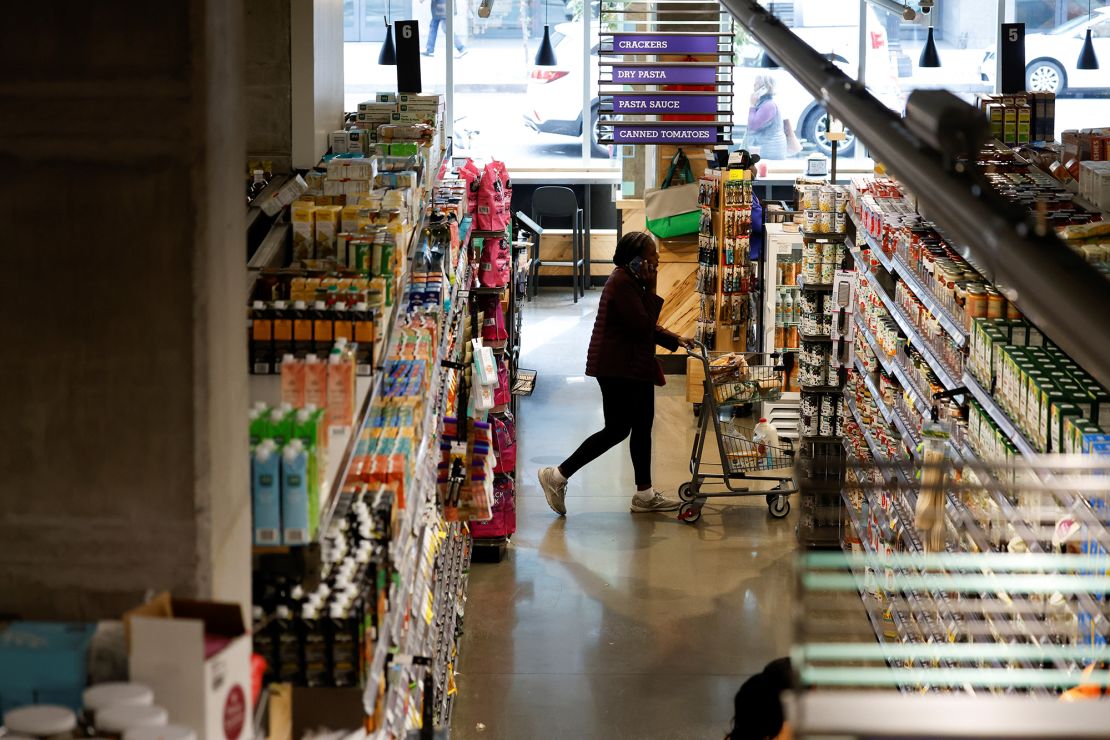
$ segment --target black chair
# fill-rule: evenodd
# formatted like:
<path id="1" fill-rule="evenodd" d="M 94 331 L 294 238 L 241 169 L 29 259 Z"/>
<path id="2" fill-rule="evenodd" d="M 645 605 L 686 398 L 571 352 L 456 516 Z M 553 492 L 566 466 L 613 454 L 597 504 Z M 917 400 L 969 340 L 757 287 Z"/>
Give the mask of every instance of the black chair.
<path id="1" fill-rule="evenodd" d="M 529 278 L 529 298 L 535 296 L 539 268 L 543 265 L 571 268 L 573 296 L 576 304 L 580 294 L 584 296 L 589 279 L 589 258 L 584 254 L 585 248 L 583 209 L 579 207 L 574 191 L 565 186 L 542 186 L 533 193 L 531 218 L 539 226 L 541 231 L 553 228 L 571 228 L 571 260 L 540 260 L 540 233 L 535 233 L 533 237 Z"/>

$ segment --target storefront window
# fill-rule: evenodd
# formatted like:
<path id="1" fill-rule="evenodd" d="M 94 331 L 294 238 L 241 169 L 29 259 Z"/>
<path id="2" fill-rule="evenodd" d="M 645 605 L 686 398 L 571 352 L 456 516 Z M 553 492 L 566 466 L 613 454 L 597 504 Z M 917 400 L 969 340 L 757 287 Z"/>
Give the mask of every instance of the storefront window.
<path id="1" fill-rule="evenodd" d="M 1107 98 L 1110 93 L 1110 16 L 1110 0 L 1093 0 L 1089 17 L 1087 3 L 1073 0 L 1043 0 L 1035 3 L 1019 0 L 1007 9 L 1007 22 L 1026 22 L 1026 85 L 1031 91 L 1056 92 L 1056 139 L 1066 130 L 1102 126 L 1106 124 Z M 1078 70 L 1078 59 L 1089 27 L 1099 64 L 1098 70 Z M 993 86 L 995 61 L 993 46 L 984 59 L 983 75 Z"/>
<path id="2" fill-rule="evenodd" d="M 973 104 L 979 94 L 993 92 L 993 84 L 982 79 L 980 67 L 985 55 L 993 49 L 999 29 L 997 2 L 962 2 L 951 0 L 939 0 L 929 14 L 918 12 L 914 20 L 906 21 L 901 14 L 874 5 L 868 14 L 868 38 L 880 36 L 886 39 L 886 60 L 867 58 L 866 84 L 873 94 L 894 110 L 904 111 L 906 97 L 915 89 L 946 89 Z M 922 67 L 920 61 L 931 25 L 940 62 L 940 67 Z"/>
<path id="3" fill-rule="evenodd" d="M 751 39 L 743 28 L 738 26 L 734 67 L 735 94 L 734 111 L 735 123 L 734 138 L 737 143 L 759 153 L 772 173 L 795 173 L 804 168 L 806 160 L 812 156 L 831 156 L 832 149 L 825 107 L 784 69 L 771 66 L 763 49 Z M 800 37 L 818 51 L 827 55 L 836 65 L 853 79 L 857 77 L 859 53 L 859 14 L 857 4 L 833 3 L 822 0 L 766 1 L 762 3 Z M 848 139 L 838 145 L 838 156 L 847 159 L 864 156 L 849 131 Z M 869 56 L 885 56 L 885 41 L 878 39 L 867 47 Z"/>
<path id="4" fill-rule="evenodd" d="M 585 6 L 582 0 L 514 0 L 494 2 L 488 18 L 478 16 L 479 0 L 403 0 L 391 4 L 393 19 L 413 17 L 420 21 L 423 48 L 422 75 L 424 91 L 448 93 L 452 99 L 455 154 L 497 158 L 517 169 L 554 168 L 605 168 L 618 166 L 607 148 L 595 144 L 598 66 L 598 25 L 596 4 Z M 378 90 L 395 90 L 395 69 L 376 64 L 384 33 L 385 0 L 345 0 L 346 110 L 351 110 Z M 535 66 L 534 61 L 547 21 L 557 63 L 553 66 Z M 448 7 L 454 7 L 454 40 L 448 38 L 445 17 Z M 453 54 L 453 89 L 448 92 L 446 54 Z M 590 47 L 589 64 L 584 61 L 583 43 Z M 584 7 L 590 9 L 591 24 L 583 19 Z M 587 89 L 592 91 L 590 105 L 583 105 Z"/>

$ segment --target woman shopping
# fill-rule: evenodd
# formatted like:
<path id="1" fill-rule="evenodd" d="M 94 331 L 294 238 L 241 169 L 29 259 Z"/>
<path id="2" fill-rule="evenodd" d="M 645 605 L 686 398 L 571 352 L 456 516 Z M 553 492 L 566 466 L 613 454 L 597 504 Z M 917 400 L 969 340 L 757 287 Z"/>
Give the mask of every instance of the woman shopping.
<path id="1" fill-rule="evenodd" d="M 608 280 L 601 297 L 587 356 L 586 374 L 596 378 L 602 391 L 604 428 L 585 440 L 573 454 L 557 467 L 546 467 L 539 470 L 539 481 L 549 505 L 559 515 L 566 515 L 565 500 L 568 479 L 580 469 L 628 437 L 635 476 L 636 492 L 631 498 L 630 510 L 635 513 L 677 510 L 680 504 L 678 500 L 666 498 L 651 486 L 651 452 L 655 386 L 664 384 L 662 369 L 654 354 L 656 344 L 674 351 L 693 342 L 660 327 L 657 322 L 664 300 L 655 293 L 659 257 L 654 238 L 647 232 L 630 232 L 619 239 L 614 256 L 615 268 Z"/>
<path id="2" fill-rule="evenodd" d="M 749 149 L 758 152 L 763 160 L 777 160 L 786 159 L 789 155 L 787 138 L 781 113 L 774 99 L 775 91 L 775 82 L 770 76 L 760 75 L 755 78 L 748 117 L 746 140 Z"/>

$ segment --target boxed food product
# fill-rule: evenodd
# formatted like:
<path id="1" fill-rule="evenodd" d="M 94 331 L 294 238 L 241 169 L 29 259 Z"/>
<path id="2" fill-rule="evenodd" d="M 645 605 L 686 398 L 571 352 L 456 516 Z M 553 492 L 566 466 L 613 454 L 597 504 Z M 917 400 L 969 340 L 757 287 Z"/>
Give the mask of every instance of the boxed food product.
<path id="1" fill-rule="evenodd" d="M 315 238 L 316 204 L 304 201 L 298 201 L 292 204 L 290 213 L 293 235 L 293 261 L 301 261 L 315 258 Z"/>
<path id="2" fill-rule="evenodd" d="M 359 205 L 352 205 L 348 200 L 348 205 L 344 206 L 341 211 L 341 231 L 355 234 L 358 230 L 359 210 Z"/>
<path id="3" fill-rule="evenodd" d="M 316 207 L 315 247 L 315 259 L 327 259 L 336 257 L 336 236 L 340 230 L 339 226 L 342 207 L 336 205 Z"/>
<path id="4" fill-rule="evenodd" d="M 1016 138 L 1017 144 L 1026 144 L 1032 141 L 1032 111 L 1029 105 L 1017 106 Z"/>
<path id="5" fill-rule="evenodd" d="M 329 137 L 329 145 L 332 152 L 338 154 L 348 152 L 348 132 L 345 130 L 332 131 Z"/>

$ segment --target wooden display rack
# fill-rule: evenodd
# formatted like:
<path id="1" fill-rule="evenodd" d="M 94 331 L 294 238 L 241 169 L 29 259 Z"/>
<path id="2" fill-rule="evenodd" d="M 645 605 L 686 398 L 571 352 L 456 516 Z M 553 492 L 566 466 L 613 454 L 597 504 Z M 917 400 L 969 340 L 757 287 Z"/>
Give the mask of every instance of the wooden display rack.
<path id="1" fill-rule="evenodd" d="M 701 179 L 715 178 L 717 182 L 716 196 L 710 208 L 712 216 L 712 231 L 717 243 L 717 273 L 715 299 L 715 340 L 709 350 L 721 352 L 747 352 L 748 324 L 751 318 L 738 324 L 721 320 L 721 311 L 727 295 L 742 295 L 746 301 L 746 294 L 729 294 L 724 291 L 724 285 L 728 266 L 726 262 L 726 181 L 747 180 L 751 177 L 746 171 L 708 168 L 701 173 Z M 697 405 L 702 402 L 704 372 L 700 362 L 688 357 L 686 372 L 686 400 Z M 696 291 L 698 266 L 697 261 L 698 243 L 695 235 L 692 242 L 694 269 L 689 281 L 690 285 L 689 303 L 692 309 L 690 319 L 691 328 L 696 325 L 699 312 L 700 296 Z"/>

